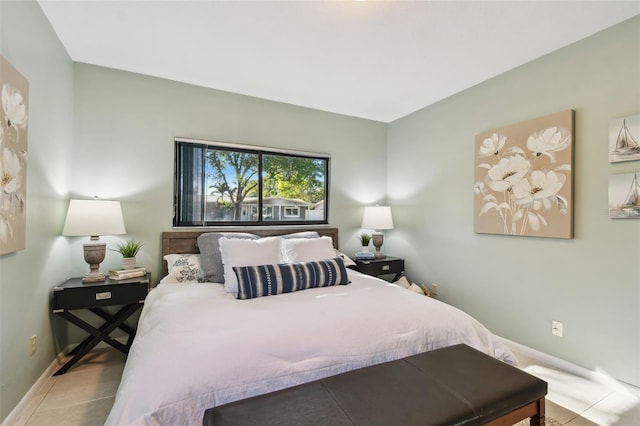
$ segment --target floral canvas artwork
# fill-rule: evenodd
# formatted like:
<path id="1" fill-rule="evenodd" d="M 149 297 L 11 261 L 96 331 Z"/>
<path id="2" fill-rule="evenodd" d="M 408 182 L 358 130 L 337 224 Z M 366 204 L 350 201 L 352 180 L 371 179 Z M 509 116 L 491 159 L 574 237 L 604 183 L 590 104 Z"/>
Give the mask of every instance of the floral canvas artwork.
<path id="1" fill-rule="evenodd" d="M 610 218 L 640 218 L 640 172 L 632 173 L 611 175 L 609 179 L 609 214 Z"/>
<path id="2" fill-rule="evenodd" d="M 475 139 L 474 228 L 474 232 L 507 235 L 561 238 L 573 238 L 573 173 L 574 111 L 568 110 L 521 123 L 481 133 Z"/>
<path id="3" fill-rule="evenodd" d="M 0 255 L 25 249 L 26 189 L 27 146 L 28 114 L 28 82 L 4 57 L 0 56 L 0 84 L 1 88 L 0 135 Z"/>
<path id="4" fill-rule="evenodd" d="M 633 115 L 619 118 L 610 121 L 609 130 L 609 161 L 613 163 L 627 161 L 640 160 L 640 114 Z"/>

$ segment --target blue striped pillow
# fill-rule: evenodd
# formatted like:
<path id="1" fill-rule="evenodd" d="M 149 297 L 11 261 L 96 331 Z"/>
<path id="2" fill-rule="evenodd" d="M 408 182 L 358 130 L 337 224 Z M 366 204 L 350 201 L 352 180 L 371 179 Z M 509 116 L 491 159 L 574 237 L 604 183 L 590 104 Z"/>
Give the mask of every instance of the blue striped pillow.
<path id="1" fill-rule="evenodd" d="M 349 283 L 346 269 L 342 258 L 335 258 L 325 260 L 297 263 L 232 267 L 238 279 L 238 299 L 248 299 L 297 291 L 312 288 L 339 285 L 345 285 Z"/>

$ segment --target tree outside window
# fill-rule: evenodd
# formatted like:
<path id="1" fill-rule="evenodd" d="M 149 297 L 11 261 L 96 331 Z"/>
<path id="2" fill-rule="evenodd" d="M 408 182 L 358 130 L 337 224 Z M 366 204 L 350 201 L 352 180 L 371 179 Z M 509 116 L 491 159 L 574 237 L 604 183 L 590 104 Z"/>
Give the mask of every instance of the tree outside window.
<path id="1" fill-rule="evenodd" d="M 209 143 L 196 143 L 176 138 L 176 215 L 174 221 L 174 226 L 197 226 L 235 224 L 239 222 L 243 224 L 314 223 L 328 223 L 325 207 L 327 203 L 329 156 L 314 156 L 303 153 L 271 152 L 266 149 L 236 145 Z"/>

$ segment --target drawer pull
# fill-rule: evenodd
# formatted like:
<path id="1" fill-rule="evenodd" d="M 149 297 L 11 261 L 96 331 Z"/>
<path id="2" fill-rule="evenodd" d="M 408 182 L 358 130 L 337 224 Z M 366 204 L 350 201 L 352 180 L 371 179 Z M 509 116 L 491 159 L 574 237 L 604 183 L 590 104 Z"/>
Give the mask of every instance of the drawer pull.
<path id="1" fill-rule="evenodd" d="M 387 271 L 390 270 L 390 265 L 382 265 L 382 269 L 383 271 Z"/>
<path id="2" fill-rule="evenodd" d="M 97 300 L 106 300 L 111 299 L 111 292 L 99 292 L 101 293 L 96 293 L 95 298 Z"/>

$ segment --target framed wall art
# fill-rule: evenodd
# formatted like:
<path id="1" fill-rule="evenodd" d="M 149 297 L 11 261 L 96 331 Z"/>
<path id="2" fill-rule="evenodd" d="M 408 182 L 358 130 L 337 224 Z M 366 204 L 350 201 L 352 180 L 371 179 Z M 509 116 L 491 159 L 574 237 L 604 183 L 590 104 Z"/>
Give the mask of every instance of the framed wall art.
<path id="1" fill-rule="evenodd" d="M 27 145 L 28 115 L 28 82 L 4 57 L 0 56 L 0 75 L 1 97 L 0 126 L 0 255 L 17 251 L 25 248 L 26 196 Z"/>
<path id="2" fill-rule="evenodd" d="M 609 179 L 609 214 L 610 218 L 640 218 L 640 183 L 639 178 L 640 172 L 632 173 L 611 175 Z"/>
<path id="3" fill-rule="evenodd" d="M 609 128 L 609 161 L 612 163 L 618 162 L 640 160 L 640 114 L 637 114 L 611 120 Z"/>
<path id="4" fill-rule="evenodd" d="M 477 233 L 560 238 L 573 238 L 573 158 L 574 136 L 574 110 L 568 110 L 478 134 L 475 139 L 474 229 Z"/>

